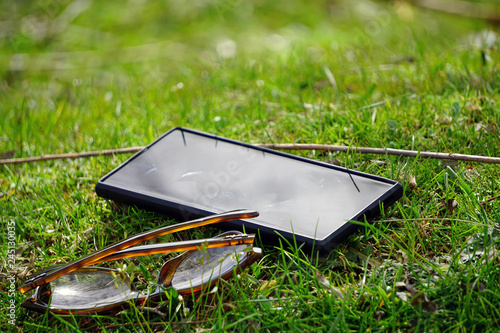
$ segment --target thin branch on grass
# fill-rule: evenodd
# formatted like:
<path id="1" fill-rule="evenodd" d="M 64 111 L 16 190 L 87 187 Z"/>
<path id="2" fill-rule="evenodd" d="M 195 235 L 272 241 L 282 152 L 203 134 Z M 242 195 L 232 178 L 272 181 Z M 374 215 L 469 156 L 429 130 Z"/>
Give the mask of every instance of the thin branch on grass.
<path id="1" fill-rule="evenodd" d="M 43 155 L 34 157 L 9 159 L 0 159 L 0 164 L 17 164 L 33 162 L 52 160 L 67 159 L 73 159 L 91 157 L 96 156 L 107 155 L 126 154 L 135 153 L 145 148 L 143 147 L 128 147 L 130 148 L 109 149 L 97 151 L 84 152 L 78 153 L 70 153 L 47 155 Z"/>
<path id="2" fill-rule="evenodd" d="M 351 152 L 364 154 L 392 155 L 410 157 L 417 157 L 421 158 L 465 161 L 494 164 L 500 164 L 500 157 L 492 157 L 476 155 L 471 155 L 452 153 L 433 152 L 385 148 L 343 146 L 323 144 L 303 144 L 280 143 L 276 144 L 256 144 L 256 146 L 266 148 L 277 150 L 315 150 L 333 152 Z M 135 153 L 145 148 L 138 146 L 134 147 L 102 150 L 78 153 L 73 153 L 46 155 L 24 158 L 4 159 L 0 159 L 0 165 L 5 164 L 17 164 L 41 161 L 63 159 L 72 159 L 90 157 L 96 156 Z"/>
<path id="3" fill-rule="evenodd" d="M 426 0 L 411 0 L 412 3 L 417 6 L 423 8 L 450 14 L 473 18 L 485 20 L 496 23 L 500 23 L 500 8 L 495 5 L 495 6 L 473 2 L 456 0 L 454 1 Z"/>
<path id="4" fill-rule="evenodd" d="M 392 155 L 436 159 L 453 160 L 457 160 L 475 162 L 485 163 L 500 164 L 500 157 L 491 157 L 476 155 L 471 155 L 452 153 L 433 152 L 385 148 L 381 148 L 345 146 L 318 144 L 264 144 L 258 146 L 278 150 L 316 150 L 334 152 L 351 152 L 365 154 Z"/>
<path id="5" fill-rule="evenodd" d="M 500 198 L 500 195 L 499 195 L 483 200 L 481 203 L 481 205 L 485 205 L 490 202 L 491 202 Z"/>
<path id="6" fill-rule="evenodd" d="M 144 306 L 138 308 L 143 311 L 147 311 L 155 314 L 161 317 L 166 317 L 166 314 L 162 312 L 157 308 L 148 307 Z"/>
<path id="7" fill-rule="evenodd" d="M 372 223 L 387 222 L 391 223 L 394 222 L 403 222 L 414 221 L 418 222 L 425 221 L 434 221 L 455 222 L 459 222 L 492 228 L 497 230 L 500 231 L 500 227 L 495 223 L 496 224 L 487 224 L 473 221 L 469 220 L 450 218 L 436 218 L 430 217 L 428 218 L 418 218 L 396 219 L 374 220 L 373 219 Z"/>

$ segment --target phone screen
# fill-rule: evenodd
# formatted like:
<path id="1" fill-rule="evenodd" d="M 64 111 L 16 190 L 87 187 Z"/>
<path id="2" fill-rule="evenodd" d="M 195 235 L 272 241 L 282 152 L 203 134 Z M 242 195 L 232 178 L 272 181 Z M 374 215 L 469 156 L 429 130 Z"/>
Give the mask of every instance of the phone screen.
<path id="1" fill-rule="evenodd" d="M 267 230 L 294 234 L 312 240 L 325 240 L 348 222 L 379 202 L 387 193 L 395 191 L 398 183 L 381 178 L 290 155 L 251 146 L 184 129 L 177 128 L 168 133 L 100 181 L 111 188 L 123 189 L 128 192 L 165 201 L 181 210 L 187 207 L 214 213 L 244 208 L 256 210 L 261 214 L 250 222 Z"/>

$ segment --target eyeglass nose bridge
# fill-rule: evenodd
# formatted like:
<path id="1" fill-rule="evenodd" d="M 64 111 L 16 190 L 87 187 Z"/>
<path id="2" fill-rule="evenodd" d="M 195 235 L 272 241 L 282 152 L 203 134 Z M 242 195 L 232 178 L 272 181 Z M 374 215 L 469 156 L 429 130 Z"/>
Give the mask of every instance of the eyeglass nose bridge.
<path id="1" fill-rule="evenodd" d="M 160 270 L 158 277 L 158 287 L 170 287 L 174 276 L 175 272 L 184 259 L 192 253 L 192 251 L 187 251 L 174 258 L 169 260 L 163 264 Z"/>

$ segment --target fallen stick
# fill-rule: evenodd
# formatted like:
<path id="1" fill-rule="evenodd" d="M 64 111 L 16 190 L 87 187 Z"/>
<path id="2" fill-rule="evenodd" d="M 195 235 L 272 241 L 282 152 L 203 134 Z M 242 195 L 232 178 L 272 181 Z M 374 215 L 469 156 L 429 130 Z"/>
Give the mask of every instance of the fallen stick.
<path id="1" fill-rule="evenodd" d="M 500 157 L 492 157 L 476 155 L 471 155 L 452 153 L 432 152 L 387 148 L 355 147 L 321 144 L 305 144 L 280 143 L 276 144 L 256 144 L 256 146 L 266 148 L 277 150 L 314 150 L 334 152 L 351 152 L 365 154 L 392 155 L 433 159 L 453 160 L 496 164 L 500 164 Z M 96 156 L 135 153 L 145 148 L 143 147 L 134 147 L 85 152 L 79 153 L 72 153 L 48 155 L 43 155 L 34 157 L 7 159 L 0 159 L 0 165 L 5 164 L 17 164 L 50 160 L 63 159 L 72 159 Z"/>
<path id="2" fill-rule="evenodd" d="M 423 0 L 411 0 L 412 3 L 417 6 L 422 8 L 442 12 L 448 14 L 457 15 L 472 18 L 486 20 L 495 23 L 500 22 L 500 7 L 497 5 L 486 4 L 475 2 L 455 0 L 453 1 Z"/>
<path id="3" fill-rule="evenodd" d="M 329 145 L 321 144 L 263 144 L 257 146 L 278 150 L 315 150 L 335 152 L 352 152 L 364 154 L 393 155 L 412 157 L 428 158 L 432 159 L 455 160 L 468 161 L 485 163 L 500 164 L 500 157 L 491 157 L 476 155 L 471 155 L 452 153 L 433 152 L 385 148 L 362 147 Z"/>
<path id="4" fill-rule="evenodd" d="M 73 159 L 89 157 L 105 155 L 125 154 L 130 153 L 135 153 L 143 149 L 145 147 L 128 147 L 130 148 L 109 149 L 105 150 L 85 152 L 75 153 L 66 153 L 60 154 L 44 155 L 32 157 L 22 158 L 4 159 L 0 159 L 0 164 L 17 164 L 33 162 L 45 161 L 50 160 L 69 159 Z"/>

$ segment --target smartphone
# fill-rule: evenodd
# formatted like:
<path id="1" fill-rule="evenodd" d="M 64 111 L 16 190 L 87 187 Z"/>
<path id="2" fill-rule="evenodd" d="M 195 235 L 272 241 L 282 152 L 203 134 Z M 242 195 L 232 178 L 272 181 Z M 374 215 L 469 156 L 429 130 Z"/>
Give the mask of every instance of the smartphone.
<path id="1" fill-rule="evenodd" d="M 257 232 L 265 242 L 277 242 L 280 237 L 319 248 L 329 249 L 342 242 L 358 228 L 351 221 L 369 219 L 379 214 L 382 207 L 387 207 L 402 196 L 402 186 L 396 181 L 281 152 L 255 146 L 185 128 L 178 127 L 169 131 L 101 179 L 96 185 L 96 191 L 99 196 L 168 214 L 181 220 L 185 220 L 236 209 L 250 209 L 259 211 L 259 217 L 249 220 L 235 221 L 229 226 L 251 232 Z"/>

